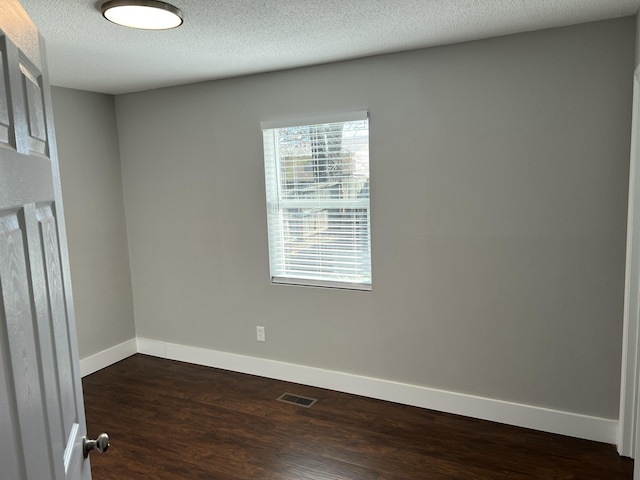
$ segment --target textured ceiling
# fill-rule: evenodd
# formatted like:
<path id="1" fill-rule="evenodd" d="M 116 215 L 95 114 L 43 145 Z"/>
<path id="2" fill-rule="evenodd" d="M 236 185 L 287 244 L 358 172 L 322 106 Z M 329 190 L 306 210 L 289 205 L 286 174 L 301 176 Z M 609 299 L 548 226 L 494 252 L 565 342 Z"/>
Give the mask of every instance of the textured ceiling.
<path id="1" fill-rule="evenodd" d="M 44 36 L 47 46 L 51 83 L 60 86 L 116 94 L 200 81 L 310 65 L 386 53 L 631 15 L 637 12 L 640 0 L 174 0 L 170 2 L 183 11 L 185 22 L 180 28 L 167 31 L 140 31 L 117 26 L 103 19 L 100 12 L 101 0 L 20 0 Z"/>

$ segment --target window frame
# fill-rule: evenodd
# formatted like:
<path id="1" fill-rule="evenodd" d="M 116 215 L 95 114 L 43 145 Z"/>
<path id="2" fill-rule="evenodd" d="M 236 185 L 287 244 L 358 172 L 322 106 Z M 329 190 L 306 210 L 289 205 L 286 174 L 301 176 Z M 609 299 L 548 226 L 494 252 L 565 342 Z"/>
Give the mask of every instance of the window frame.
<path id="1" fill-rule="evenodd" d="M 293 276 L 286 276 L 274 275 L 274 269 L 272 265 L 274 254 L 272 250 L 277 242 L 273 237 L 275 231 L 282 231 L 283 220 L 278 221 L 278 226 L 272 225 L 272 217 L 282 214 L 282 197 L 280 193 L 281 185 L 281 166 L 279 160 L 278 143 L 275 138 L 268 138 L 267 131 L 276 135 L 278 129 L 319 125 L 333 123 L 354 122 L 367 120 L 367 147 L 370 148 L 370 119 L 368 110 L 308 116 L 298 116 L 275 120 L 262 121 L 260 125 L 263 138 L 263 158 L 265 171 L 266 205 L 269 252 L 269 267 L 270 285 L 284 285 L 304 287 L 316 287 L 345 290 L 364 291 L 371 291 L 373 283 L 371 245 L 371 220 L 370 179 L 371 175 L 370 152 L 368 154 L 368 196 L 365 200 L 356 198 L 330 201 L 328 202 L 338 204 L 343 208 L 365 209 L 367 217 L 366 238 L 368 245 L 367 261 L 368 265 L 368 283 L 343 281 L 326 279 L 316 279 Z M 288 199 L 286 204 L 297 203 L 304 205 L 305 200 L 296 200 Z M 268 173 L 269 168 L 276 170 L 271 175 L 271 182 Z M 274 209 L 279 213 L 275 214 L 270 209 Z M 267 165 L 271 159 L 273 165 Z"/>

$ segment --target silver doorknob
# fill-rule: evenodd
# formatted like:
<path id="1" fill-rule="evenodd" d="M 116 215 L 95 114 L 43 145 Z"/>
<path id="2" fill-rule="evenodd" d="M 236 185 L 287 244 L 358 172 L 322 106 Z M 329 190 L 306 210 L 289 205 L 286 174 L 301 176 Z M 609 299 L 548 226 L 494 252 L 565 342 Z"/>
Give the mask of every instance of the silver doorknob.
<path id="1" fill-rule="evenodd" d="M 103 433 L 98 436 L 96 440 L 88 440 L 86 436 L 83 439 L 83 453 L 85 458 L 87 458 L 90 452 L 95 449 L 102 453 L 106 452 L 110 445 L 109 440 L 109 436 L 105 433 Z"/>

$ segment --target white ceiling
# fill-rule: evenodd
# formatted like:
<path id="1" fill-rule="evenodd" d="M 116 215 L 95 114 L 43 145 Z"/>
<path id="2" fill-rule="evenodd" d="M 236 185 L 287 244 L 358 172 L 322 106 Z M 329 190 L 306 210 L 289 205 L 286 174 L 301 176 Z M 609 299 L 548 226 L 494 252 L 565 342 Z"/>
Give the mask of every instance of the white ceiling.
<path id="1" fill-rule="evenodd" d="M 183 11 L 185 23 L 177 29 L 165 31 L 141 31 L 118 26 L 103 19 L 99 7 L 105 0 L 20 0 L 44 36 L 47 46 L 51 84 L 85 90 L 116 94 L 200 81 L 310 65 L 540 29 L 632 15 L 638 11 L 640 0 L 168 0 Z"/>

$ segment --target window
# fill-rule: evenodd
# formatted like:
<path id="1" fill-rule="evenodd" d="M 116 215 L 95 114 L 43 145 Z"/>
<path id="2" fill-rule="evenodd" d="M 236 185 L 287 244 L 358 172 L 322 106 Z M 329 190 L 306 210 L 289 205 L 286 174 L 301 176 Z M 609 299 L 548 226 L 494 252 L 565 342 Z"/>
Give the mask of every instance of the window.
<path id="1" fill-rule="evenodd" d="M 358 113 L 293 122 L 262 122 L 263 132 L 271 281 L 277 283 L 371 290 L 369 171 L 369 129 L 367 111 Z"/>

